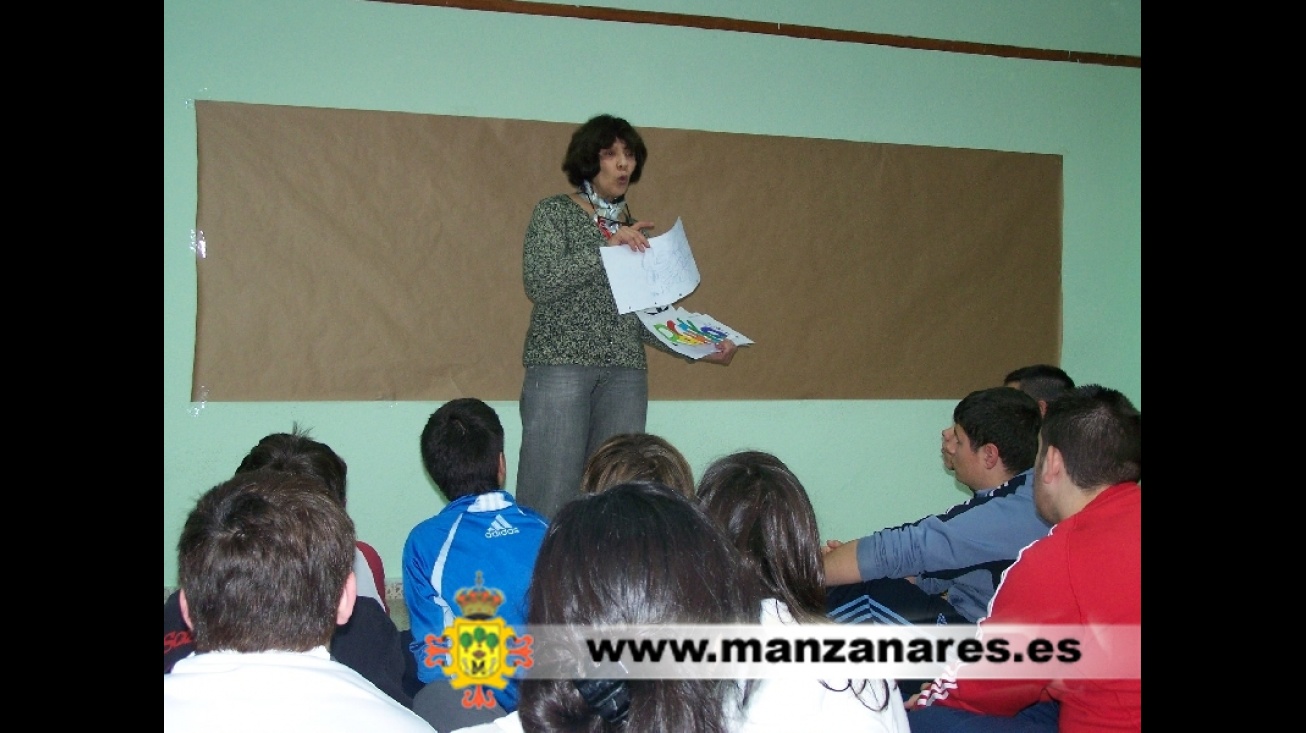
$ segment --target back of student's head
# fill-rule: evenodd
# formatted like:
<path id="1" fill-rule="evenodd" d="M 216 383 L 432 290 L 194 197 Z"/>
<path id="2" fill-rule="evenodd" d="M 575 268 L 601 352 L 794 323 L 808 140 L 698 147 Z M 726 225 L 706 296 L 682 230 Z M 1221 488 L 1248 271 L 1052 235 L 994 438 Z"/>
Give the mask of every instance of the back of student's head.
<path id="1" fill-rule="evenodd" d="M 1017 369 L 1007 374 L 1003 381 L 1003 385 L 1019 389 L 1038 400 L 1049 402 L 1076 387 L 1073 379 L 1064 371 L 1058 367 L 1046 364 L 1036 364 Z"/>
<path id="2" fill-rule="evenodd" d="M 1041 420 L 1040 408 L 1035 398 L 1020 390 L 1004 386 L 975 391 L 963 398 L 954 409 L 953 419 L 964 431 L 973 449 L 991 443 L 995 445 L 1006 469 L 1014 473 L 1020 473 L 1032 467 L 1038 450 L 1038 437 Z"/>
<path id="3" fill-rule="evenodd" d="M 178 543 L 179 577 L 198 651 L 227 650 L 245 652 L 276 650 L 303 651 L 328 643 L 335 629 L 342 593 L 354 559 L 355 530 L 352 521 L 321 481 L 309 475 L 260 470 L 239 473 L 203 494 L 187 518 Z"/>
<path id="4" fill-rule="evenodd" d="M 593 494 L 618 484 L 635 480 L 659 482 L 678 490 L 692 498 L 695 489 L 692 470 L 683 455 L 663 438 L 647 433 L 625 433 L 608 438 L 587 460 L 582 477 L 582 493 Z"/>
<path id="5" fill-rule="evenodd" d="M 584 495 L 566 503 L 550 525 L 536 561 L 529 592 L 527 625 L 576 626 L 678 624 L 753 624 L 758 620 L 760 598 L 755 582 L 736 551 L 712 520 L 675 488 L 652 482 L 627 482 L 595 494 Z M 737 702 L 738 685 L 732 680 L 631 680 L 620 682 L 629 698 L 629 713 L 625 723 L 607 722 L 587 704 L 572 681 L 528 678 L 522 680 L 520 712 L 525 729 L 544 731 L 726 731 L 726 707 Z"/>
<path id="6" fill-rule="evenodd" d="M 504 431 L 498 415 L 487 403 L 475 398 L 458 398 L 445 403 L 430 416 L 421 435 L 421 455 L 426 471 L 445 497 L 451 501 L 463 496 L 481 494 L 500 489 L 500 461 L 504 448 Z"/>
<path id="7" fill-rule="evenodd" d="M 758 577 L 763 595 L 783 601 L 794 618 L 801 623 L 827 623 L 824 563 L 821 556 L 821 540 L 816 516 L 808 494 L 798 477 L 777 457 L 762 451 L 741 451 L 716 460 L 705 471 L 698 487 L 698 499 L 705 512 L 721 526 Z M 834 691 L 849 690 L 868 708 L 882 711 L 890 699 L 890 687 L 884 680 L 872 688 L 867 680 L 849 680 L 841 686 L 821 683 Z"/>
<path id="8" fill-rule="evenodd" d="M 738 576 L 748 577 L 740 556 L 718 526 L 697 506 L 677 490 L 656 482 L 632 481 L 568 502 L 549 526 L 536 563 L 529 594 L 529 622 L 551 624 L 598 623 L 755 623 L 759 609 L 746 596 L 744 591 L 756 592 L 756 584 L 735 582 Z"/>
<path id="9" fill-rule="evenodd" d="M 327 445 L 311 438 L 307 430 L 294 425 L 291 433 L 273 433 L 262 438 L 245 456 L 237 469 L 237 473 L 266 469 L 311 476 L 320 479 L 343 507 L 346 503 L 347 465 L 343 459 Z"/>
<path id="10" fill-rule="evenodd" d="M 1056 447 L 1061 454 L 1068 475 L 1077 486 L 1089 489 L 1131 481 L 1141 481 L 1141 412 L 1120 392 L 1097 385 L 1087 385 L 1071 391 L 1049 404 L 1042 428 L 1043 445 Z"/>
<path id="11" fill-rule="evenodd" d="M 700 481 L 698 495 L 701 506 L 725 531 L 759 576 L 765 595 L 784 601 L 797 619 L 811 621 L 825 618 L 825 577 L 820 551 L 820 536 L 815 514 L 808 495 L 801 482 L 782 461 L 772 454 L 756 451 L 743 451 L 717 460 L 708 467 Z"/>

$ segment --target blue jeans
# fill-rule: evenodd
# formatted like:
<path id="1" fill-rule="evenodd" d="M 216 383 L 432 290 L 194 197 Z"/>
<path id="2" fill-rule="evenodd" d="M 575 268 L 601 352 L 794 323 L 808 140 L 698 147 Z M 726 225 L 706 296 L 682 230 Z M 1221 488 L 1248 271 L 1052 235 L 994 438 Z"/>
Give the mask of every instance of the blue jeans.
<path id="1" fill-rule="evenodd" d="M 980 714 L 936 705 L 909 711 L 908 719 L 912 733 L 1056 733 L 1058 729 L 1059 702 L 1045 701 L 1033 705 L 1010 717 Z"/>
<path id="2" fill-rule="evenodd" d="M 551 520 L 564 503 L 579 495 L 583 468 L 588 457 L 605 441 L 616 434 L 645 431 L 648 399 L 647 370 L 615 367 L 563 366 L 529 366 L 526 371 L 520 402 L 522 441 L 515 488 L 516 500 Z"/>

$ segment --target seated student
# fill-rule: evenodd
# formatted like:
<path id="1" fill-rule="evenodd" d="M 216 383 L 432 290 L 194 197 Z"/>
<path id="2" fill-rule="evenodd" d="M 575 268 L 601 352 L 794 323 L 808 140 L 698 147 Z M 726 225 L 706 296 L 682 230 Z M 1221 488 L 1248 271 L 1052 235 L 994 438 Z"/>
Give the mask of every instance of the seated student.
<path id="1" fill-rule="evenodd" d="M 283 471 L 317 476 L 323 479 L 342 507 L 347 508 L 347 464 L 337 453 L 325 444 L 310 438 L 308 432 L 295 425 L 290 433 L 275 433 L 264 437 L 245 457 L 237 469 L 238 473 L 266 468 Z M 382 561 L 376 549 L 360 539 L 356 544 L 354 571 L 358 580 L 358 596 L 375 599 L 388 614 L 389 610 L 384 587 L 385 577 Z"/>
<path id="2" fill-rule="evenodd" d="M 763 602 L 763 624 L 831 623 L 825 614 L 825 586 L 817 520 L 806 490 L 789 468 L 773 454 L 746 450 L 717 460 L 705 471 L 697 492 L 702 507 L 723 529 L 757 575 L 767 598 Z M 775 727 L 804 730 L 908 731 L 907 715 L 894 680 L 851 680 L 829 681 L 776 679 L 762 681 L 761 685 L 787 687 L 786 695 L 758 695 L 750 710 L 751 716 L 766 719 Z M 767 700 L 784 703 L 765 712 L 758 707 Z"/>
<path id="3" fill-rule="evenodd" d="M 194 634 L 196 653 L 176 663 L 171 674 L 164 674 L 164 731 L 270 731 L 305 730 L 352 733 L 362 730 L 431 731 L 427 723 L 349 667 L 331 659 L 328 647 L 336 627 L 348 622 L 357 602 L 356 578 L 352 571 L 356 537 L 352 521 L 319 480 L 308 476 L 261 470 L 239 474 L 205 493 L 188 516 L 178 543 L 180 611 Z"/>
<path id="4" fill-rule="evenodd" d="M 1039 406 L 1040 414 L 1045 413 L 1048 402 L 1076 387 L 1072 378 L 1058 367 L 1045 364 L 1037 364 L 1016 369 L 1007 374 L 1003 381 L 1004 386 L 1018 389 L 1035 398 Z M 956 446 L 956 439 L 954 425 L 950 425 L 941 432 L 941 455 L 945 470 L 953 471 L 952 461 Z"/>
<path id="5" fill-rule="evenodd" d="M 657 481 L 672 487 L 692 498 L 695 490 L 693 474 L 688 462 L 678 450 L 663 438 L 647 433 L 626 433 L 613 436 L 600 445 L 587 461 L 582 475 L 581 490 L 583 494 L 593 494 L 617 484 L 635 480 Z"/>
<path id="6" fill-rule="evenodd" d="M 504 623 L 519 630 L 524 629 L 526 590 L 547 523 L 541 515 L 516 503 L 512 495 L 502 489 L 506 474 L 503 427 L 494 409 L 477 398 L 460 398 L 445 403 L 430 416 L 419 439 L 423 466 L 448 503 L 437 515 L 417 524 L 409 534 L 402 553 L 404 590 L 413 635 L 409 647 L 424 687 L 414 699 L 414 710 L 442 728 L 451 727 L 445 717 L 459 715 L 458 697 L 450 695 L 450 686 L 443 667 L 428 662 L 428 635 L 439 639 L 461 614 L 454 597 L 458 589 L 477 586 L 478 574 L 486 587 L 501 590 L 506 600 L 497 610 Z M 491 691 L 501 713 L 516 709 L 519 680 L 512 678 L 504 690 Z"/>
<path id="7" fill-rule="evenodd" d="M 831 617 L 844 622 L 876 621 L 894 623 L 974 623 L 984 616 L 1002 574 L 1025 546 L 1048 533 L 1049 525 L 1034 512 L 1031 470 L 1036 452 L 1040 415 L 1034 398 L 1014 388 L 998 387 L 972 392 L 954 408 L 954 432 L 957 442 L 954 458 L 955 478 L 973 491 L 975 496 L 941 514 L 928 516 L 915 522 L 881 530 L 849 543 L 830 542 L 823 550 L 828 593 L 827 604 Z"/>
<path id="8" fill-rule="evenodd" d="M 1004 386 L 1018 389 L 1034 397 L 1038 403 L 1041 414 L 1045 414 L 1049 402 L 1075 388 L 1075 382 L 1067 373 L 1058 367 L 1046 364 L 1036 364 L 1014 370 L 1007 374 L 1003 381 Z"/>
<path id="9" fill-rule="evenodd" d="M 1040 515 L 1055 525 L 1050 534 L 1027 547 L 1006 573 L 979 631 L 989 624 L 1058 626 L 1141 626 L 1141 414 L 1120 392 L 1089 384 L 1051 401 L 1040 434 L 1040 447 L 1034 471 L 1035 503 Z M 1063 731 L 1067 733 L 1141 730 L 1141 679 L 974 679 L 953 675 L 936 680 L 923 691 L 908 717 L 915 733 L 958 731 Z"/>
<path id="10" fill-rule="evenodd" d="M 692 498 L 694 491 L 692 471 L 681 453 L 661 437 L 646 433 L 627 433 L 614 436 L 601 444 L 586 462 L 581 481 L 581 493 L 586 495 L 599 493 L 615 485 L 631 481 L 652 481 L 669 486 Z M 429 721 L 439 721 L 444 726 L 459 729 L 501 718 L 507 714 L 499 705 L 487 710 L 461 710 L 457 696 L 443 691 L 437 692 L 439 685 L 429 685 L 419 696 L 415 709 Z M 498 724 L 509 726 L 509 730 L 519 726 L 517 715 Z"/>
<path id="11" fill-rule="evenodd" d="M 541 548 L 530 588 L 528 625 L 756 624 L 761 597 L 755 581 L 737 552 L 711 520 L 679 491 L 657 482 L 628 482 L 567 502 L 554 519 Z M 529 676 L 522 682 L 520 710 L 501 719 L 454 733 L 490 733 L 496 731 L 675 731 L 683 733 L 767 730 L 752 727 L 747 705 L 757 683 L 722 679 L 639 679 L 597 680 L 539 679 Z"/>
<path id="12" fill-rule="evenodd" d="M 358 672 L 405 706 L 411 706 L 413 695 L 420 687 L 416 669 L 384 602 L 383 571 L 379 554 L 366 542 L 356 541 L 353 568 L 359 588 L 359 598 L 349 622 L 338 627 L 333 635 L 331 647 L 333 658 Z M 263 469 L 306 475 L 321 480 L 330 497 L 346 508 L 347 465 L 344 460 L 326 444 L 313 439 L 296 424 L 291 433 L 273 433 L 262 438 L 242 460 L 237 469 L 237 475 Z M 194 651 L 194 644 L 180 611 L 178 593 L 174 592 L 164 603 L 164 672 L 168 673 L 176 662 Z"/>

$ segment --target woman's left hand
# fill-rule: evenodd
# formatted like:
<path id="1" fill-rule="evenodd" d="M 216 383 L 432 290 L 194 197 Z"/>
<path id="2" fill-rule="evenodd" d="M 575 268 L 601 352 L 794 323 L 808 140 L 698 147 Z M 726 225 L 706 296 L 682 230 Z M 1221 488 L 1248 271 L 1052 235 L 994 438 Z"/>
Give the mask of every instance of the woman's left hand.
<path id="1" fill-rule="evenodd" d="M 716 350 L 712 353 L 701 358 L 701 361 L 727 366 L 730 364 L 738 348 L 732 341 L 727 339 L 716 344 Z"/>

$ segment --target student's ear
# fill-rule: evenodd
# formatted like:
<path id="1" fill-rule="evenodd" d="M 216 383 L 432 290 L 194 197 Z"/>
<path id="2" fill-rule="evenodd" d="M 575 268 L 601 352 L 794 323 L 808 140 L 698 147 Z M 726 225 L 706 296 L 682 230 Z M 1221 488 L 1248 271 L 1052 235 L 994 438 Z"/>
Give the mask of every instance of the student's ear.
<path id="1" fill-rule="evenodd" d="M 189 613 L 188 601 L 184 589 L 179 591 L 179 604 L 180 610 L 183 620 L 188 628 L 193 632 L 194 626 L 191 620 Z"/>
<path id="2" fill-rule="evenodd" d="M 981 455 L 986 469 L 992 469 L 998 464 L 1001 459 L 999 451 L 996 445 L 992 443 L 981 445 Z"/>
<path id="3" fill-rule="evenodd" d="M 505 454 L 501 451 L 499 457 L 498 480 L 498 484 L 501 489 L 504 486 L 506 481 L 506 461 Z"/>
<path id="4" fill-rule="evenodd" d="M 353 612 L 357 597 L 357 581 L 355 573 L 352 570 L 348 575 L 342 592 L 337 615 L 337 625 L 343 625 L 347 623 L 351 617 Z"/>

